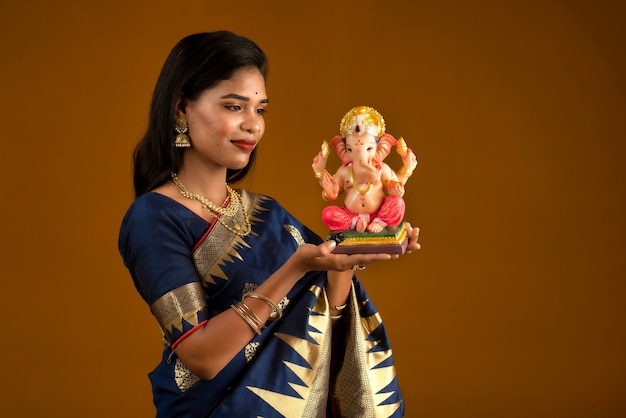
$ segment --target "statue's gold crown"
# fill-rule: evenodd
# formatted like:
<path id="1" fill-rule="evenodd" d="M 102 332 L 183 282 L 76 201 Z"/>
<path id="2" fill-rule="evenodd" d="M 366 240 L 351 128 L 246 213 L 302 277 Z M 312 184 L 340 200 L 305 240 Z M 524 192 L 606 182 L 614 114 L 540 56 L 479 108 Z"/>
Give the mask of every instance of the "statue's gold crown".
<path id="1" fill-rule="evenodd" d="M 385 134 L 385 122 L 383 116 L 377 111 L 371 107 L 365 106 L 357 106 L 348 111 L 343 117 L 340 123 L 340 135 L 344 138 L 349 134 L 369 134 L 378 138 Z"/>

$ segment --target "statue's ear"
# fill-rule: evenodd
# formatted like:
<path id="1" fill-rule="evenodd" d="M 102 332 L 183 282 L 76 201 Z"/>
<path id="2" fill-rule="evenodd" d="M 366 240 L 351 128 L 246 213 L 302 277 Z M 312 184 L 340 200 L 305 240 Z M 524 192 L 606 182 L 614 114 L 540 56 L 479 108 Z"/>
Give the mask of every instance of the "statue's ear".
<path id="1" fill-rule="evenodd" d="M 390 152 L 392 147 L 396 145 L 398 141 L 390 134 L 385 134 L 379 138 L 377 147 L 376 156 L 377 161 L 381 162 L 388 156 Z"/>
<path id="2" fill-rule="evenodd" d="M 346 145 L 345 140 L 342 136 L 338 135 L 331 140 L 330 145 L 334 147 L 336 150 L 338 155 L 341 160 L 343 165 L 347 164 L 347 163 L 351 161 L 347 158 L 346 151 Z"/>

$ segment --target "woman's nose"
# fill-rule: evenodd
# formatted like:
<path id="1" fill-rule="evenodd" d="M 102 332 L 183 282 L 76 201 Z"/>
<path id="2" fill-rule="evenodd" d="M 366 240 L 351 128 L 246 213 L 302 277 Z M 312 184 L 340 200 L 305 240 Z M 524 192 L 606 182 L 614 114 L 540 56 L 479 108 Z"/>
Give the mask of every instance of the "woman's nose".
<path id="1" fill-rule="evenodd" d="M 260 116 L 256 115 L 254 116 L 248 116 L 244 121 L 242 125 L 242 129 L 250 133 L 256 133 L 261 132 L 261 123 L 258 118 Z"/>

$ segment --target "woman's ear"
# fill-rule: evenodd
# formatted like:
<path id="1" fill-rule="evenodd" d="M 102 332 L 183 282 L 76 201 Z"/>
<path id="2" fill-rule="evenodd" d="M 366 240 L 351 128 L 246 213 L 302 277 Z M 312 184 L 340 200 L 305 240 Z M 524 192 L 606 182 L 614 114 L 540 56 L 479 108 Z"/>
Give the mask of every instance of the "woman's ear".
<path id="1" fill-rule="evenodd" d="M 183 116 L 181 115 L 186 115 L 187 100 L 183 93 L 181 92 L 180 92 L 175 106 L 175 110 L 177 118 L 181 118 Z"/>

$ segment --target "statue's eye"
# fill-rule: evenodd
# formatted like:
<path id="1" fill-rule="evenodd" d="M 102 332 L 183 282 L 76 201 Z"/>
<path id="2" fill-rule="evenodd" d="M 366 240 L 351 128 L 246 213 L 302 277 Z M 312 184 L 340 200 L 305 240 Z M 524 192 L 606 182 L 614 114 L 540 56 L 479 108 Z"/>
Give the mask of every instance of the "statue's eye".
<path id="1" fill-rule="evenodd" d="M 347 149 L 346 147 L 347 152 L 352 152 L 352 149 L 348 147 Z"/>

